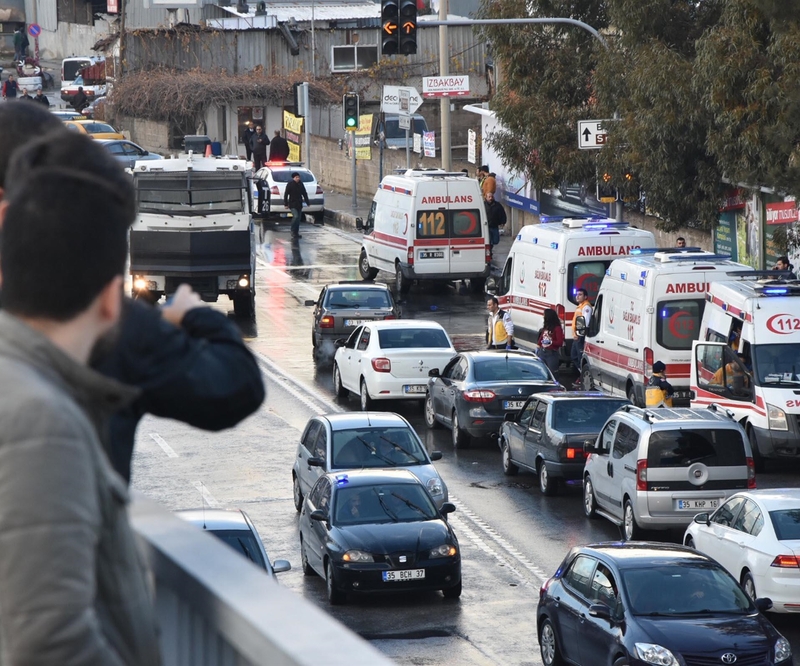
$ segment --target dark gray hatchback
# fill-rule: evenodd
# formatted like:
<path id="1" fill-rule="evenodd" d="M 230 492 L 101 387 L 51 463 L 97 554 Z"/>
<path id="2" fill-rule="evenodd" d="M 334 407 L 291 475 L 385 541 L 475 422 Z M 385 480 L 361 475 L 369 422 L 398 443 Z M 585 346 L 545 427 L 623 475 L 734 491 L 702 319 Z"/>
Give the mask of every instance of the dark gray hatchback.
<path id="1" fill-rule="evenodd" d="M 613 397 L 597 392 L 581 392 L 539 393 L 531 396 L 524 405 L 521 411 L 507 414 L 498 438 L 498 443 L 502 453 L 503 470 L 506 475 L 514 475 L 522 468 L 538 474 L 541 493 L 554 496 L 561 481 L 581 481 L 585 461 L 584 444 L 593 444 L 610 415 L 630 402 L 623 398 Z"/>

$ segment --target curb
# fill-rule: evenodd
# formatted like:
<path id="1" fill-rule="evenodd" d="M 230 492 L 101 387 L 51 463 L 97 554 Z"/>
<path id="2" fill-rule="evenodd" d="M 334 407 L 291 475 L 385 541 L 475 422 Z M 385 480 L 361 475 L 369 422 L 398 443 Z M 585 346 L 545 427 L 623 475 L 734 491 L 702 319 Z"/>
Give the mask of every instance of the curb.
<path id="1" fill-rule="evenodd" d="M 353 213 L 342 211 L 327 209 L 324 210 L 324 223 L 349 231 L 357 231 L 356 224 L 356 218 L 360 216 Z"/>

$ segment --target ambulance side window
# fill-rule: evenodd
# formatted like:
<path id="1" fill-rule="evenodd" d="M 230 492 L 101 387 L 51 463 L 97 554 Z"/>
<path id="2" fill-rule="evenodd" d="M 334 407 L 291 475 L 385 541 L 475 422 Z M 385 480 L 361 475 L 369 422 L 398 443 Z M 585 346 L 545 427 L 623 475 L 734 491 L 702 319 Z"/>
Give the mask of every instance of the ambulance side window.
<path id="1" fill-rule="evenodd" d="M 496 292 L 498 296 L 507 294 L 510 289 L 512 278 L 513 259 L 509 257 L 506 263 L 502 274 L 497 283 Z"/>
<path id="2" fill-rule="evenodd" d="M 657 318 L 656 337 L 658 344 L 667 349 L 674 350 L 690 350 L 699 333 L 705 303 L 705 299 L 687 299 L 683 300 L 660 301 L 657 306 Z"/>
<path id="3" fill-rule="evenodd" d="M 594 337 L 599 331 L 602 316 L 603 300 L 603 296 L 598 296 L 595 304 L 593 308 L 592 314 L 589 325 L 586 330 L 585 337 Z"/>
<path id="4" fill-rule="evenodd" d="M 577 262 L 569 264 L 567 273 L 568 277 L 568 298 L 573 304 L 577 304 L 575 296 L 576 290 L 581 288 L 587 291 L 590 303 L 594 303 L 599 291 L 600 286 L 610 262 L 602 261 L 587 261 L 583 262 Z"/>
<path id="5" fill-rule="evenodd" d="M 365 229 L 372 229 L 375 225 L 375 215 L 377 203 L 376 201 L 373 201 L 365 224 Z"/>
<path id="6" fill-rule="evenodd" d="M 713 342 L 723 342 L 723 343 L 727 342 L 727 336 L 709 328 L 706 334 L 706 341 Z"/>

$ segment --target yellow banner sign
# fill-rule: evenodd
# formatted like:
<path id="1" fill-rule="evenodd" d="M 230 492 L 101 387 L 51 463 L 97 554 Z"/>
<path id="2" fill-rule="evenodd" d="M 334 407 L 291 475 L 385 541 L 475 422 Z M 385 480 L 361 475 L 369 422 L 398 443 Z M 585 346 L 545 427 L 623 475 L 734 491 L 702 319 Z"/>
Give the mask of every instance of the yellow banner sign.
<path id="1" fill-rule="evenodd" d="M 283 111 L 283 125 L 285 129 L 296 134 L 302 133 L 303 129 L 303 124 L 304 118 L 298 117 L 287 111 Z"/>
<path id="2" fill-rule="evenodd" d="M 292 162 L 301 162 L 301 149 L 300 145 L 292 142 L 288 142 L 290 152 L 288 156 L 287 161 Z"/>
<path id="3" fill-rule="evenodd" d="M 373 114 L 365 114 L 359 116 L 359 126 L 355 133 L 356 160 L 371 160 L 373 116 Z"/>

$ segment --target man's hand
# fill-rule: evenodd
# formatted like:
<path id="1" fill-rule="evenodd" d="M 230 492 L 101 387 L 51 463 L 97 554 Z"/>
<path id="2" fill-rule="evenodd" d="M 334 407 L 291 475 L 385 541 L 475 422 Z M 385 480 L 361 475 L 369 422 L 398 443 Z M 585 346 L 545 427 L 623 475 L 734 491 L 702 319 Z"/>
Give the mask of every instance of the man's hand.
<path id="1" fill-rule="evenodd" d="M 161 308 L 162 318 L 179 327 L 186 312 L 194 308 L 206 306 L 198 294 L 187 284 L 181 284 L 176 291 L 169 302 Z"/>

